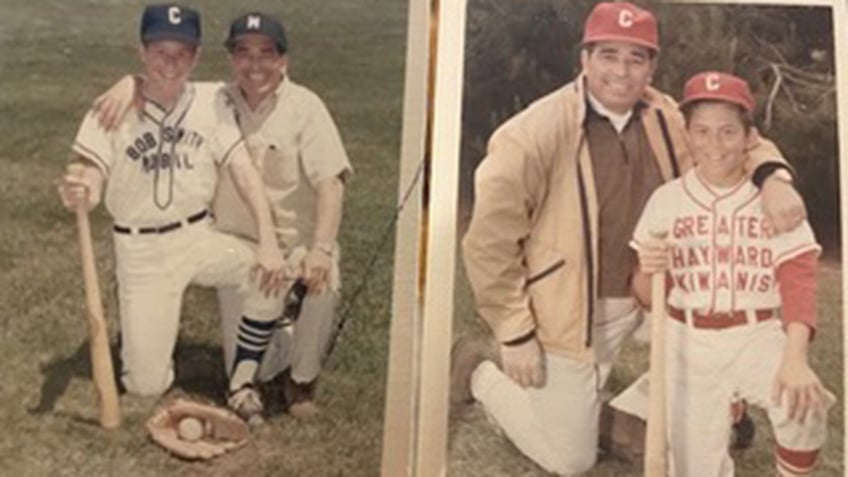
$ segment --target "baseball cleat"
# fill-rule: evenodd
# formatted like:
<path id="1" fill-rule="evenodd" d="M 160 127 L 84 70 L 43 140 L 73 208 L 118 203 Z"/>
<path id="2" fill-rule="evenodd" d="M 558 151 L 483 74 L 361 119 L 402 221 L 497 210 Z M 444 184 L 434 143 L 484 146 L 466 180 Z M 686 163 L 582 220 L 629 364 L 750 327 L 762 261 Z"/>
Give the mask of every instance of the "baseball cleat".
<path id="1" fill-rule="evenodd" d="M 227 403 L 228 407 L 251 426 L 256 426 L 265 422 L 262 416 L 264 408 L 259 392 L 252 383 L 248 383 L 235 390 L 228 393 Z"/>
<path id="2" fill-rule="evenodd" d="M 317 379 L 304 383 L 299 383 L 290 378 L 290 374 L 287 373 L 284 390 L 284 396 L 286 403 L 288 412 L 294 417 L 298 419 L 307 419 L 315 416 L 320 412 L 320 408 L 315 404 L 314 399 L 315 390 Z"/>

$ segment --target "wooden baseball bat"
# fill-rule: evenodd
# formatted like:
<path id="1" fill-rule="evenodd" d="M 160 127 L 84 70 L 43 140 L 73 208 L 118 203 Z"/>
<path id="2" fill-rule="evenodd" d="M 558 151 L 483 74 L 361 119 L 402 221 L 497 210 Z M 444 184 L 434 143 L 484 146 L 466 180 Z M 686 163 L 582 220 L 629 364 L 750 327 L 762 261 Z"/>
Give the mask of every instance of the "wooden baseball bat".
<path id="1" fill-rule="evenodd" d="M 644 466 L 644 474 L 649 477 L 663 477 L 667 476 L 666 447 L 666 409 L 665 374 L 665 338 L 664 334 L 665 308 L 665 272 L 652 274 L 651 281 L 651 330 L 650 353 L 649 388 L 650 395 L 646 435 L 646 448 Z"/>
<path id="2" fill-rule="evenodd" d="M 121 417 L 118 397 L 109 345 L 109 337 L 104 314 L 94 256 L 88 213 L 85 203 L 81 203 L 76 210 L 76 214 L 86 299 L 86 314 L 90 335 L 90 351 L 93 379 L 99 398 L 100 423 L 103 428 L 112 429 L 116 428 L 120 425 Z"/>

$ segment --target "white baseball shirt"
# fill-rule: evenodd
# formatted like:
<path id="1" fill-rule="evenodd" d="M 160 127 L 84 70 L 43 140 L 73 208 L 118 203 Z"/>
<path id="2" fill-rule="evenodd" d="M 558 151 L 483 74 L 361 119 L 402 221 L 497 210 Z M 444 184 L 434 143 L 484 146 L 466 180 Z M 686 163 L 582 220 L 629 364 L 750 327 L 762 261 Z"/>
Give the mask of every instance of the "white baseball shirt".
<path id="1" fill-rule="evenodd" d="M 677 308 L 717 312 L 779 308 L 780 300 L 776 279 L 776 268 L 783 262 L 806 252 L 820 250 L 809 224 L 805 222 L 792 231 L 774 236 L 767 229 L 758 189 L 747 178 L 730 189 L 719 189 L 706 183 L 695 168 L 682 177 L 661 186 L 651 196 L 636 227 L 631 246 L 638 249 L 639 243 L 649 239 L 652 233 L 666 232 L 671 245 L 670 273 L 673 281 L 668 300 L 669 305 Z"/>
<path id="2" fill-rule="evenodd" d="M 213 198 L 218 177 L 218 168 L 226 163 L 230 153 L 242 140 L 242 134 L 236 123 L 232 107 L 218 88 L 212 85 L 188 83 L 178 103 L 168 112 L 151 100 L 146 100 L 141 119 L 133 114 L 129 115 L 114 132 L 107 132 L 99 126 L 95 113 L 90 111 L 83 121 L 72 147 L 73 151 L 91 160 L 101 171 L 108 180 L 105 193 L 105 205 L 117 224 L 132 227 L 155 226 L 178 221 L 209 207 Z"/>

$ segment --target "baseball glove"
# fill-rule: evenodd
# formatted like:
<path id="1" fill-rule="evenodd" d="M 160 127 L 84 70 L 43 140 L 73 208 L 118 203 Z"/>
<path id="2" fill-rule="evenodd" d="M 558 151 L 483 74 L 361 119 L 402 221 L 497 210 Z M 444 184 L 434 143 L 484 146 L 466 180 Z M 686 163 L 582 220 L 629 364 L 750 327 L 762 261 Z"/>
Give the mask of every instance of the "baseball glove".
<path id="1" fill-rule="evenodd" d="M 158 410 L 146 423 L 146 427 L 153 441 L 180 458 L 192 460 L 207 460 L 236 449 L 248 443 L 249 429 L 246 423 L 231 411 L 214 406 L 181 399 L 177 399 Z M 196 418 L 202 426 L 202 430 L 197 430 L 197 435 L 190 437 L 180 430 L 181 424 L 185 418 Z"/>

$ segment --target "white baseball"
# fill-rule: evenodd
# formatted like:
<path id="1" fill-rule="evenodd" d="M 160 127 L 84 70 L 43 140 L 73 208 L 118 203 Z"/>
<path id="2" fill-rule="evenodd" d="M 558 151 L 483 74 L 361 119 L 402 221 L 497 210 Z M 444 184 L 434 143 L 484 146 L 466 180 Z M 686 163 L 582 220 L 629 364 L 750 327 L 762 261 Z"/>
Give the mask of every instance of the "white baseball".
<path id="1" fill-rule="evenodd" d="M 188 416 L 181 419 L 178 424 L 178 434 L 181 439 L 189 442 L 193 442 L 199 440 L 203 436 L 204 430 L 203 422 L 197 418 L 192 416 Z"/>

